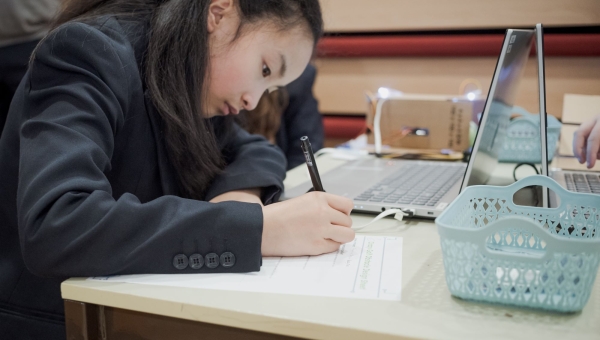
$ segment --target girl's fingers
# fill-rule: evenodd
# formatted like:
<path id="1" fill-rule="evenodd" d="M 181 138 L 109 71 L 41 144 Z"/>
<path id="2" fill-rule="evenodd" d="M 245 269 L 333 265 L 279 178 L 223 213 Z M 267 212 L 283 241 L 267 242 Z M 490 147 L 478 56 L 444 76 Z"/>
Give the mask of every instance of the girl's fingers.
<path id="1" fill-rule="evenodd" d="M 352 225 L 352 220 L 349 215 L 346 214 L 338 210 L 333 209 L 329 209 L 329 220 L 331 224 L 337 225 L 345 227 L 351 227 Z"/>
<path id="2" fill-rule="evenodd" d="M 330 253 L 338 250 L 341 244 L 338 242 L 334 241 L 330 239 L 323 239 L 320 243 L 318 253 L 317 253 L 313 255 L 318 255 L 328 253 Z"/>
<path id="3" fill-rule="evenodd" d="M 353 201 L 347 198 L 341 196 L 330 194 L 325 193 L 325 197 L 330 207 L 331 207 L 336 210 L 340 211 L 347 215 L 349 215 L 351 211 L 353 208 Z"/>
<path id="4" fill-rule="evenodd" d="M 350 242 L 355 239 L 355 234 L 354 230 L 350 228 L 337 225 L 332 225 L 326 229 L 325 237 L 336 242 L 341 244 Z"/>

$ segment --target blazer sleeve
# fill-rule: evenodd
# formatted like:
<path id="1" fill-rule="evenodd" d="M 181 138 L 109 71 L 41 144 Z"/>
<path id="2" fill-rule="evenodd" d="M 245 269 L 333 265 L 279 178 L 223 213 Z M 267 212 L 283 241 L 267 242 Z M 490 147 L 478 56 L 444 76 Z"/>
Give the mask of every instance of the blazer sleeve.
<path id="1" fill-rule="evenodd" d="M 225 122 L 220 118 L 222 124 L 231 124 L 227 135 L 224 139 L 223 153 L 228 164 L 222 173 L 216 177 L 207 192 L 205 199 L 209 200 L 223 193 L 235 190 L 255 188 L 262 188 L 262 200 L 265 205 L 278 201 L 283 189 L 283 181 L 285 177 L 285 157 L 279 148 L 271 144 L 263 136 L 250 134 L 233 121 Z"/>
<path id="2" fill-rule="evenodd" d="M 288 148 L 286 154 L 288 164 L 286 168 L 291 169 L 304 162 L 304 156 L 299 145 L 299 139 L 303 136 L 308 136 L 310 140 L 312 147 L 315 152 L 323 147 L 324 139 L 324 129 L 321 115 L 318 108 L 318 103 L 313 94 L 312 89 L 316 75 L 316 70 L 313 66 L 309 64 L 301 76 L 296 80 L 288 85 L 287 89 L 289 93 L 289 104 L 283 115 L 285 122 L 287 142 Z"/>
<path id="3" fill-rule="evenodd" d="M 70 23 L 59 28 L 41 43 L 18 99 L 21 104 L 20 163 L 17 199 L 19 234 L 23 256 L 29 270 L 40 276 L 60 277 L 147 273 L 247 272 L 260 270 L 263 214 L 260 205 L 238 202 L 209 203 L 167 195 L 143 204 L 134 194 L 126 193 L 115 199 L 105 173 L 110 170 L 115 135 L 123 124 L 130 103 L 131 79 L 139 76 L 131 47 L 124 36 L 81 23 Z M 220 266 L 212 270 L 205 265 L 199 269 L 186 268 L 176 269 L 176 263 L 197 253 L 203 256 L 214 253 L 218 256 L 228 251 L 235 256 L 234 266 L 227 268 Z"/>

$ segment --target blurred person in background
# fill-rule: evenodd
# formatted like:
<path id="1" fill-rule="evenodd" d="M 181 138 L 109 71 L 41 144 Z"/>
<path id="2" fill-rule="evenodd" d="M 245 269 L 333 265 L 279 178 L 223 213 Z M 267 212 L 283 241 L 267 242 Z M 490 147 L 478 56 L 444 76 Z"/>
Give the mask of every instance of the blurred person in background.
<path id="1" fill-rule="evenodd" d="M 581 164 L 586 163 L 587 168 L 591 169 L 596 165 L 596 161 L 600 158 L 600 114 L 595 117 L 581 124 L 579 128 L 575 131 L 573 141 L 573 152 Z"/>
<path id="2" fill-rule="evenodd" d="M 304 157 L 300 145 L 300 137 L 305 136 L 309 137 L 312 147 L 315 152 L 323 147 L 324 139 L 324 129 L 321 115 L 318 109 L 318 101 L 314 98 L 312 90 L 316 75 L 315 67 L 309 64 L 300 77 L 286 86 L 279 89 L 263 95 L 258 105 L 254 110 L 243 113 L 236 117 L 241 125 L 251 133 L 261 135 L 280 148 L 286 156 L 288 170 L 304 163 Z"/>
<path id="3" fill-rule="evenodd" d="M 60 0 L 0 0 L 0 134 L 3 129 L 11 100 L 20 82 L 26 71 L 30 55 L 39 41 L 48 31 L 49 26 L 59 8 Z"/>

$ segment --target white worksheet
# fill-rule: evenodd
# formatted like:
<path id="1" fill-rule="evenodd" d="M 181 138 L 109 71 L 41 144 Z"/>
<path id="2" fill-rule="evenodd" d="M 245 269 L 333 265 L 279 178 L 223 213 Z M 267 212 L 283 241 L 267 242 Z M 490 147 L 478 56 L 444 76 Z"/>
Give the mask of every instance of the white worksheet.
<path id="1" fill-rule="evenodd" d="M 92 277 L 88 280 L 94 280 L 195 288 L 308 295 L 391 300 L 400 300 L 402 280 L 402 237 L 368 236 L 356 236 L 354 241 L 342 245 L 337 252 L 316 256 L 288 257 L 265 257 L 260 271 L 240 274 L 205 274 L 129 275 L 105 277 Z"/>

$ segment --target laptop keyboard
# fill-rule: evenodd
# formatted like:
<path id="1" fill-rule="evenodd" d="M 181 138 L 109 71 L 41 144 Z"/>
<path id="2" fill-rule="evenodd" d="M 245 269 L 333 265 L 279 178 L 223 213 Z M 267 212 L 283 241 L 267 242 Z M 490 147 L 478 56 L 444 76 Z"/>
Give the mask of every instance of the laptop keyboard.
<path id="1" fill-rule="evenodd" d="M 600 175 L 596 174 L 590 174 L 566 173 L 564 174 L 567 187 L 567 190 L 583 193 L 591 193 L 600 194 Z"/>
<path id="2" fill-rule="evenodd" d="M 382 203 L 387 203 L 420 205 L 434 207 L 458 180 L 464 176 L 465 166 L 452 166 L 436 164 L 405 164 L 397 172 L 390 175 L 355 198 L 355 200 Z"/>

